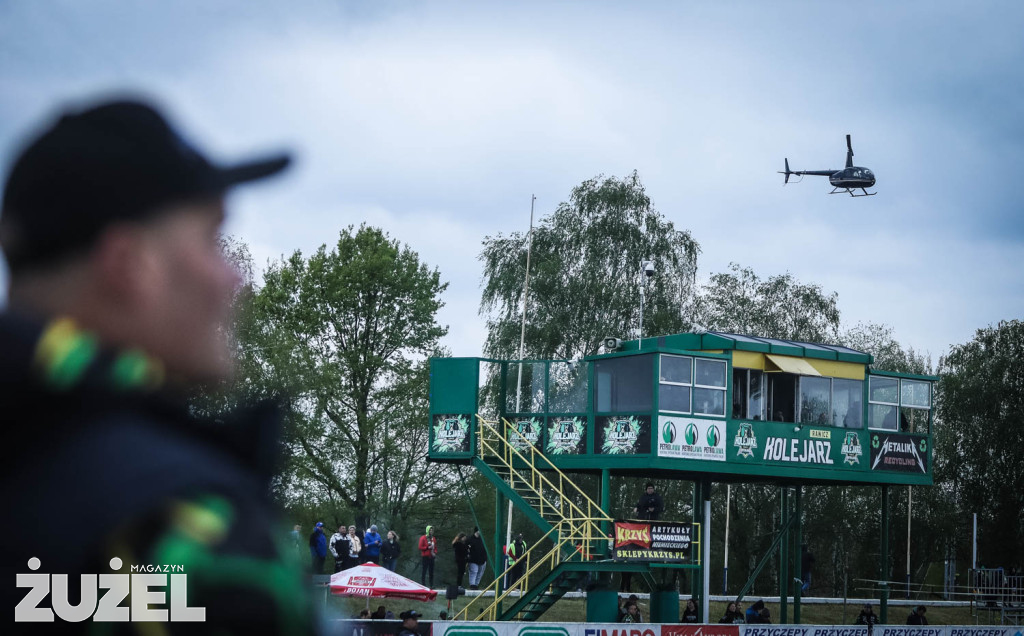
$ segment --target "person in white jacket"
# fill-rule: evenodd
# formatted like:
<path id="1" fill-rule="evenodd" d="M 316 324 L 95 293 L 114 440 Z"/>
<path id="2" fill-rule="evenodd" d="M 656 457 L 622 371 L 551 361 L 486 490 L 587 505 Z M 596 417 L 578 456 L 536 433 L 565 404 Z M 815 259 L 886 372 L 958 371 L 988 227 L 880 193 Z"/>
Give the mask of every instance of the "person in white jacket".
<path id="1" fill-rule="evenodd" d="M 328 543 L 330 551 L 334 559 L 334 572 L 338 572 L 344 569 L 349 555 L 350 546 L 346 526 L 343 524 L 338 527 L 338 531 L 331 536 Z"/>

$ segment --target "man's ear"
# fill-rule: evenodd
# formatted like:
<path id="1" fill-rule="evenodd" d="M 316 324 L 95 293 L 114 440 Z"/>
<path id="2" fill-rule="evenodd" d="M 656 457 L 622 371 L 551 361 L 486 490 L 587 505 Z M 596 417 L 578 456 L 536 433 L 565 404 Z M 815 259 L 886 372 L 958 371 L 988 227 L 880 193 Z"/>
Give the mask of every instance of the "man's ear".
<path id="1" fill-rule="evenodd" d="M 146 249 L 144 238 L 138 228 L 127 226 L 116 226 L 105 229 L 97 240 L 91 260 L 99 288 L 103 292 L 118 300 L 134 303 L 152 291 L 153 287 L 156 283 L 154 263 L 151 253 Z"/>

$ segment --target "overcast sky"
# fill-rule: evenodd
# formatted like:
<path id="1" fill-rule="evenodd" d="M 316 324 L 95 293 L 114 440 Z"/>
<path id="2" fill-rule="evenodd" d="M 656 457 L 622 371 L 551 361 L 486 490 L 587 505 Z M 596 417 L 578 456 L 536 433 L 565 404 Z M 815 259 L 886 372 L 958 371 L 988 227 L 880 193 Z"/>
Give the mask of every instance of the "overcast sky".
<path id="1" fill-rule="evenodd" d="M 786 272 L 838 293 L 844 324 L 869 321 L 891 324 L 900 341 L 937 358 L 984 326 L 1024 315 L 1024 2 L 535 2 L 444 2 L 6 0 L 0 3 L 0 156 L 5 172 L 19 141 L 62 103 L 123 89 L 157 97 L 192 140 L 222 161 L 280 147 L 294 150 L 299 160 L 287 176 L 234 194 L 228 232 L 249 243 L 259 265 L 298 248 L 308 253 L 350 224 L 377 224 L 416 250 L 450 282 L 440 320 L 452 328 L 446 342 L 456 356 L 480 354 L 484 324 L 479 317 L 481 239 L 492 234 L 527 229 L 531 194 L 537 194 L 537 215 L 549 213 L 585 178 L 638 171 L 657 209 L 701 243 L 701 278 L 737 262 L 765 276 Z M 877 174 L 877 197 L 830 196 L 826 178 L 814 177 L 782 187 L 783 157 L 796 169 L 842 168 L 846 133 L 852 134 L 856 162 Z"/>

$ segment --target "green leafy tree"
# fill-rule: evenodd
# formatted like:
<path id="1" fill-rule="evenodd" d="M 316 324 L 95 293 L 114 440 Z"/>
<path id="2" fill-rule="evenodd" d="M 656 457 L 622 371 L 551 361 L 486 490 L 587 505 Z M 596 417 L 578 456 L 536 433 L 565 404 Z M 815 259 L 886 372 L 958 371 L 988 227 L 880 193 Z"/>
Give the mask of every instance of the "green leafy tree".
<path id="1" fill-rule="evenodd" d="M 641 260 L 653 259 L 658 274 L 645 282 L 644 335 L 681 331 L 684 326 L 684 310 L 689 299 L 699 247 L 687 231 L 678 229 L 654 208 L 636 171 L 622 179 L 595 177 L 574 188 L 568 199 L 534 227 L 525 341 L 527 357 L 570 359 L 596 353 L 604 336 L 634 337 L 640 316 L 639 293 Z M 528 235 L 524 232 L 485 238 L 481 259 L 484 264 L 484 287 L 480 311 L 488 317 L 487 355 L 502 358 L 518 358 L 523 287 L 526 269 Z"/>
<path id="2" fill-rule="evenodd" d="M 1024 322 L 1013 320 L 979 330 L 970 342 L 955 346 L 939 362 L 941 378 L 937 395 L 937 420 L 935 464 L 937 479 L 948 484 L 959 507 L 960 517 L 964 521 L 974 512 L 978 513 L 979 533 L 979 553 L 985 566 L 1024 567 L 1024 509 L 1022 495 L 1024 491 L 1024 432 Z"/>
<path id="3" fill-rule="evenodd" d="M 892 328 L 883 324 L 867 322 L 859 323 L 842 334 L 841 343 L 851 348 L 869 353 L 874 357 L 873 368 L 904 373 L 930 374 L 934 371 L 930 357 L 917 352 L 911 347 L 903 347 L 894 336 Z"/>
<path id="4" fill-rule="evenodd" d="M 323 245 L 307 259 L 298 251 L 286 259 L 268 264 L 261 287 L 252 293 L 239 320 L 240 364 L 239 391 L 250 398 L 279 394 L 287 396 L 286 464 L 277 483 L 277 493 L 284 501 L 335 513 L 334 522 L 349 521 L 365 528 L 370 522 L 392 523 L 416 505 L 435 498 L 450 478 L 448 472 L 426 464 L 428 372 L 425 358 L 439 354 L 439 340 L 447 331 L 435 319 L 446 284 L 441 282 L 439 273 L 421 262 L 417 254 L 374 227 L 343 230 L 332 250 Z"/>
<path id="5" fill-rule="evenodd" d="M 837 293 L 826 293 L 819 285 L 800 282 L 788 273 L 763 279 L 750 269 L 731 262 L 728 271 L 715 274 L 701 286 L 694 303 L 693 317 L 696 325 L 703 329 L 710 330 L 821 343 L 837 342 L 839 333 L 840 316 Z"/>

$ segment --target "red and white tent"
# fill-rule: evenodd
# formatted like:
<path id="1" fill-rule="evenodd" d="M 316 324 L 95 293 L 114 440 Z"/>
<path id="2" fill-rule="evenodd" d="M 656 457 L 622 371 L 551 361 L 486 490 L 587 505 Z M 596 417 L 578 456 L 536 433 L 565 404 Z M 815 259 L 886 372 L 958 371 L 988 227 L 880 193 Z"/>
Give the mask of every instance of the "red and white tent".
<path id="1" fill-rule="evenodd" d="M 437 592 L 397 574 L 386 568 L 373 563 L 366 563 L 361 565 L 333 574 L 330 581 L 331 594 L 346 596 L 372 598 L 402 598 L 424 601 L 435 600 Z"/>

